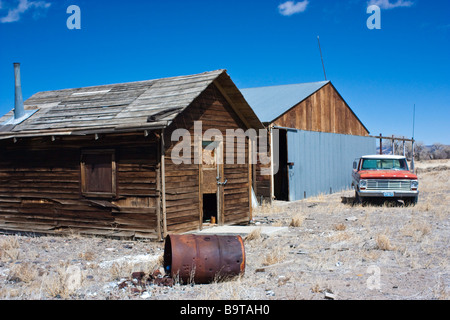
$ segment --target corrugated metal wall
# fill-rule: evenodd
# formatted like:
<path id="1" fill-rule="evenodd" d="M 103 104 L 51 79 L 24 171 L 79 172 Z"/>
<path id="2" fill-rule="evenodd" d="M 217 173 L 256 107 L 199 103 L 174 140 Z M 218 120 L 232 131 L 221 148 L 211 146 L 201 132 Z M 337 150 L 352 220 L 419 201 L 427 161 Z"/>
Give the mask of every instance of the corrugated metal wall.
<path id="1" fill-rule="evenodd" d="M 293 164 L 288 168 L 289 182 L 289 201 L 300 200 L 309 197 L 321 194 L 327 194 L 343 190 L 351 187 L 351 179 L 352 167 L 354 159 L 364 155 L 376 153 L 376 138 L 320 132 L 304 131 L 292 129 L 288 129 L 288 162 Z"/>

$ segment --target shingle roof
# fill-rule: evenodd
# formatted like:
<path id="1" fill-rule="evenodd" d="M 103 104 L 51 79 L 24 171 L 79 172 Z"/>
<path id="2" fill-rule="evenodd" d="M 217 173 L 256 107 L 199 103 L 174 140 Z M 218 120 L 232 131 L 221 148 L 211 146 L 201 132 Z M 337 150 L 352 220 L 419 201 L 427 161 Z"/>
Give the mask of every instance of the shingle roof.
<path id="1" fill-rule="evenodd" d="M 194 75 L 182 76 L 144 81 L 71 89 L 41 92 L 35 94 L 23 103 L 26 110 L 39 109 L 32 116 L 16 126 L 1 126 L 7 120 L 13 116 L 13 110 L 0 119 L 0 130 L 1 135 L 9 134 L 14 136 L 28 134 L 28 135 L 59 132 L 67 134 L 82 134 L 91 131 L 105 130 L 142 129 L 162 128 L 168 126 L 176 116 L 189 106 L 209 85 L 215 81 L 224 83 L 234 96 L 239 91 L 234 85 L 224 69 Z M 243 109 L 242 113 L 252 118 L 253 124 L 263 127 L 241 95 L 237 104 Z"/>
<path id="2" fill-rule="evenodd" d="M 262 122 L 271 122 L 288 110 L 304 100 L 330 82 L 331 81 L 324 81 L 320 82 L 304 83 L 296 84 L 264 87 L 241 89 L 242 94 Z"/>

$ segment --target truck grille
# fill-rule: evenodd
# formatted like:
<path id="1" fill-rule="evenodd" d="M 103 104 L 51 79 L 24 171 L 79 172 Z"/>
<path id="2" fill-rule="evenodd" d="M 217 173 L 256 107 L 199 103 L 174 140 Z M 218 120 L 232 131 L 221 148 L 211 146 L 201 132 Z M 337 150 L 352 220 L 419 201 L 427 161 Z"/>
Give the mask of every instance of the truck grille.
<path id="1" fill-rule="evenodd" d="M 411 184 L 410 180 L 368 180 L 366 190 L 397 190 L 410 191 L 411 189 Z"/>

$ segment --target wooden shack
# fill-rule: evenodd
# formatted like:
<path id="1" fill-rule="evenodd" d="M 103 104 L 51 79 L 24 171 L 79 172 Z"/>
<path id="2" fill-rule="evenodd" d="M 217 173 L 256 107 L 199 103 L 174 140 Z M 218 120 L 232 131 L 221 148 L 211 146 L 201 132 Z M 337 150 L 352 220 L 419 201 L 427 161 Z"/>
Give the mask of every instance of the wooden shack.
<path id="1" fill-rule="evenodd" d="M 69 232 L 120 237 L 163 239 L 167 234 L 201 229 L 205 223 L 231 224 L 247 222 L 251 219 L 252 203 L 251 198 L 252 164 L 229 164 L 216 161 L 219 153 L 225 149 L 225 140 L 212 149 L 204 148 L 215 141 L 198 138 L 193 134 L 195 121 L 201 121 L 202 133 L 211 128 L 217 129 L 225 135 L 225 129 L 264 128 L 224 69 L 200 74 L 144 81 L 37 93 L 24 102 L 25 110 L 28 115 L 24 121 L 10 121 L 14 117 L 13 110 L 0 119 L 0 229 L 51 234 Z M 186 129 L 191 135 L 191 153 L 182 155 L 184 162 L 178 165 L 172 161 L 172 151 L 182 139 L 171 140 L 176 129 Z M 243 145 L 236 146 L 236 156 L 241 153 L 249 154 L 248 138 Z M 191 161 L 199 152 L 204 155 L 199 164 Z"/>
<path id="2" fill-rule="evenodd" d="M 256 187 L 258 198 L 270 201 L 274 199 L 290 201 L 299 200 L 320 194 L 326 194 L 348 188 L 351 184 L 351 173 L 353 159 L 359 156 L 376 152 L 375 139 L 368 137 L 369 131 L 353 111 L 330 81 L 315 82 L 254 88 L 240 89 L 244 96 L 261 121 L 265 124 L 270 132 L 271 142 L 272 160 L 268 166 L 273 174 L 267 175 L 258 174 L 265 165 L 258 163 Z"/>

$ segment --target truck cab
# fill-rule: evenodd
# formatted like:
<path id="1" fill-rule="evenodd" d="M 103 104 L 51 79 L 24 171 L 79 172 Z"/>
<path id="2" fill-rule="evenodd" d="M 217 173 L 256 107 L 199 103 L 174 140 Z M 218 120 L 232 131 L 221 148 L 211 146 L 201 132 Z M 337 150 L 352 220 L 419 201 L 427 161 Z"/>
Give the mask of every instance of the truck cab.
<path id="1" fill-rule="evenodd" d="M 355 190 L 355 200 L 360 203 L 365 200 L 376 198 L 380 198 L 396 200 L 402 200 L 407 204 L 415 205 L 418 201 L 419 191 L 419 184 L 417 176 L 409 171 L 407 160 L 404 156 L 386 155 L 367 155 L 355 160 L 353 164 L 352 181 L 352 186 Z"/>

